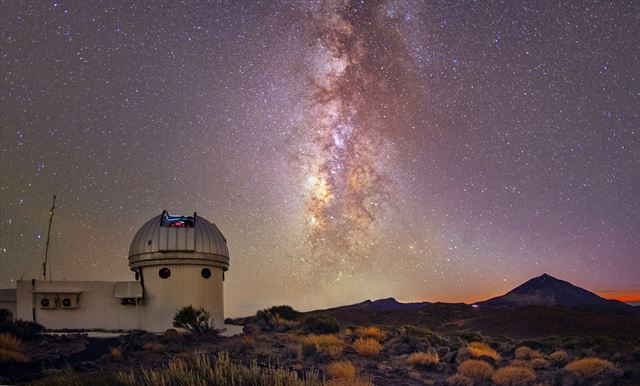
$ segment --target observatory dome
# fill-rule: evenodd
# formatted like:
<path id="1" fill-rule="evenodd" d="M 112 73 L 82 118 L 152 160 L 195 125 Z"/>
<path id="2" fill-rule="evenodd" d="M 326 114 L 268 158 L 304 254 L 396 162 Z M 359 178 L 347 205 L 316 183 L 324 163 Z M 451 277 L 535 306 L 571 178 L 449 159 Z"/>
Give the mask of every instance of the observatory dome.
<path id="1" fill-rule="evenodd" d="M 201 263 L 210 264 L 221 267 L 224 271 L 228 270 L 229 262 L 229 254 L 225 238 L 216 225 L 194 213 L 193 216 L 171 215 L 164 210 L 161 215 L 155 217 L 146 222 L 137 232 L 132 241 L 129 252 L 129 265 L 132 270 L 139 267 L 167 263 L 169 259 L 174 263 L 180 264 Z"/>

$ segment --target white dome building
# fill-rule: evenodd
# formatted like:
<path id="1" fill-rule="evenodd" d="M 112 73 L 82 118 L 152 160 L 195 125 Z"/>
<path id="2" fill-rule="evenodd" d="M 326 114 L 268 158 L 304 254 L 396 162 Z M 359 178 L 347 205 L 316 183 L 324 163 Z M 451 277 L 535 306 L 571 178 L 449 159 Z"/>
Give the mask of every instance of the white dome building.
<path id="1" fill-rule="evenodd" d="M 189 305 L 209 311 L 213 317 L 216 328 L 224 329 L 223 285 L 225 272 L 229 267 L 229 256 L 226 239 L 215 225 L 195 213 L 191 216 L 170 215 L 164 210 L 161 215 L 155 217 L 145 223 L 136 233 L 130 247 L 128 257 L 130 269 L 135 273 L 135 281 L 122 282 L 86 281 L 19 280 L 15 292 L 4 294 L 0 301 L 16 312 L 18 318 L 35 321 L 52 330 L 68 329 L 122 331 L 138 329 L 154 332 L 163 332 L 173 327 L 173 317 L 178 310 Z"/>
<path id="2" fill-rule="evenodd" d="M 144 314 L 140 321 L 140 329 L 151 331 L 163 331 L 172 327 L 172 317 L 178 309 L 190 305 L 196 308 L 203 308 L 212 314 L 216 327 L 222 328 L 224 320 L 223 289 L 224 273 L 229 268 L 229 254 L 225 238 L 216 226 L 195 213 L 191 216 L 173 216 L 164 211 L 161 215 L 152 218 L 139 229 L 132 241 L 129 252 L 129 268 L 134 271 L 144 290 Z"/>

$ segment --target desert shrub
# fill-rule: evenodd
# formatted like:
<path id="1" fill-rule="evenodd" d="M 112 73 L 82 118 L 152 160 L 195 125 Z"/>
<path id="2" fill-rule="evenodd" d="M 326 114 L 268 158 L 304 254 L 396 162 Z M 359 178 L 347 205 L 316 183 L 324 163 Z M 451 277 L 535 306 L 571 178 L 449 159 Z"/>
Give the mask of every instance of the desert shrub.
<path id="1" fill-rule="evenodd" d="M 488 363 L 484 361 L 480 360 L 468 359 L 470 360 L 463 361 L 458 367 L 458 372 L 468 378 L 475 382 L 491 378 L 494 371 L 493 367 Z"/>
<path id="2" fill-rule="evenodd" d="M 0 363 L 24 363 L 29 361 L 29 357 L 24 354 L 20 352 L 21 342 L 12 335 L 10 334 L 0 334 Z"/>
<path id="3" fill-rule="evenodd" d="M 332 379 L 325 383 L 325 386 L 375 386 L 372 382 L 366 379 L 360 378 L 351 379 Z"/>
<path id="4" fill-rule="evenodd" d="M 347 361 L 341 361 L 337 362 L 333 362 L 327 366 L 327 372 L 330 378 L 336 379 L 351 380 L 356 378 L 357 372 L 356 368 L 351 362 Z"/>
<path id="5" fill-rule="evenodd" d="M 322 386 L 323 384 L 317 372 L 313 371 L 306 372 L 299 376 L 296 371 L 272 366 L 260 368 L 255 360 L 247 366 L 231 362 L 228 353 L 218 353 L 213 361 L 204 353 L 197 353 L 190 357 L 173 361 L 161 369 L 144 369 L 137 375 L 133 371 L 127 372 L 119 372 L 116 377 L 119 383 L 126 386 L 140 385 L 144 386 L 161 385 L 204 385 L 263 386 L 279 385 L 302 386 Z"/>
<path id="6" fill-rule="evenodd" d="M 433 352 L 414 352 L 407 357 L 407 362 L 415 366 L 417 365 L 426 366 L 436 366 L 439 362 L 439 357 L 437 353 Z"/>
<path id="7" fill-rule="evenodd" d="M 461 374 L 454 374 L 456 375 L 449 376 L 447 379 L 447 384 L 451 386 L 473 386 L 474 382 L 469 378 Z"/>
<path id="8" fill-rule="evenodd" d="M 20 319 L 15 319 L 12 313 L 5 309 L 0 309 L 0 332 L 9 333 L 21 340 L 29 340 L 42 333 L 45 329 L 43 326 L 37 323 Z"/>
<path id="9" fill-rule="evenodd" d="M 528 361 L 523 359 L 515 359 L 511 361 L 510 365 L 513 366 L 523 367 L 532 368 L 532 366 L 531 362 Z"/>
<path id="10" fill-rule="evenodd" d="M 246 347 L 251 347 L 255 346 L 256 342 L 256 339 L 250 336 L 243 336 L 240 341 L 241 346 Z"/>
<path id="11" fill-rule="evenodd" d="M 148 342 L 143 345 L 143 350 L 148 351 L 157 352 L 161 352 L 166 351 L 167 348 L 164 344 L 152 342 Z"/>
<path id="12" fill-rule="evenodd" d="M 119 347 L 110 347 L 109 350 L 112 359 L 117 360 L 122 360 L 123 356 L 123 353 L 121 348 Z"/>
<path id="13" fill-rule="evenodd" d="M 484 340 L 482 336 L 479 332 L 473 331 L 461 331 L 457 333 L 457 334 L 460 338 L 465 340 L 468 342 L 481 342 Z"/>
<path id="14" fill-rule="evenodd" d="M 201 336 L 218 336 L 221 331 L 214 327 L 213 318 L 209 312 L 202 308 L 195 309 L 193 306 L 189 305 L 177 311 L 173 318 L 173 326 L 181 328 Z"/>
<path id="15" fill-rule="evenodd" d="M 496 370 L 492 377 L 493 382 L 498 385 L 505 386 L 525 386 L 531 382 L 536 379 L 535 372 L 531 369 L 526 367 L 516 366 L 508 366 L 503 368 Z"/>
<path id="16" fill-rule="evenodd" d="M 304 357 L 307 358 L 313 355 L 317 352 L 325 353 L 332 358 L 338 358 L 342 353 L 344 346 L 344 341 L 335 335 L 310 335 L 301 338 L 302 352 Z"/>
<path id="17" fill-rule="evenodd" d="M 565 366 L 565 369 L 586 378 L 591 378 L 596 377 L 604 373 L 606 370 L 615 368 L 615 366 L 609 361 L 594 357 L 590 357 L 574 361 Z"/>
<path id="18" fill-rule="evenodd" d="M 14 336 L 10 334 L 6 333 L 2 334 L 0 334 L 0 348 L 9 350 L 13 351 L 17 351 L 19 350 L 21 346 L 21 342 Z"/>
<path id="19" fill-rule="evenodd" d="M 501 357 L 496 351 L 486 344 L 478 342 L 471 342 L 467 347 L 470 354 L 475 357 L 487 356 L 495 360 L 495 361 L 499 361 Z"/>
<path id="20" fill-rule="evenodd" d="M 534 358 L 529 362 L 531 367 L 532 368 L 536 370 L 537 370 L 546 368 L 548 365 L 547 361 L 545 359 L 541 358 Z"/>
<path id="21" fill-rule="evenodd" d="M 358 337 L 363 338 L 371 338 L 375 339 L 379 341 L 385 338 L 386 334 L 378 327 L 370 326 L 372 327 L 360 327 L 356 329 L 355 333 Z"/>
<path id="22" fill-rule="evenodd" d="M 530 354 L 532 350 L 529 347 L 525 346 L 521 346 L 516 348 L 514 354 L 516 359 L 528 359 L 530 358 Z"/>
<path id="23" fill-rule="evenodd" d="M 25 363 L 30 361 L 29 357 L 22 353 L 18 351 L 9 350 L 0 348 L 0 363 L 4 364 L 5 363 Z"/>
<path id="24" fill-rule="evenodd" d="M 359 355 L 367 357 L 374 356 L 378 355 L 382 348 L 382 345 L 376 340 L 372 338 L 358 338 L 354 343 L 354 348 Z"/>
<path id="25" fill-rule="evenodd" d="M 309 333 L 320 334 L 329 334 L 338 333 L 340 330 L 340 325 L 338 321 L 333 317 L 328 315 L 319 315 L 317 316 L 312 316 L 304 320 L 303 324 L 303 328 L 305 332 Z"/>
<path id="26" fill-rule="evenodd" d="M 299 319 L 302 314 L 294 309 L 290 306 L 286 305 L 280 305 L 278 306 L 273 306 L 267 309 L 261 310 L 256 313 L 256 317 L 262 320 L 267 321 L 271 319 L 276 316 L 278 316 L 282 319 L 290 321 L 295 321 Z"/>
<path id="27" fill-rule="evenodd" d="M 569 356 L 565 351 L 556 351 L 550 354 L 550 358 L 557 364 L 561 365 L 564 364 L 568 362 Z"/>

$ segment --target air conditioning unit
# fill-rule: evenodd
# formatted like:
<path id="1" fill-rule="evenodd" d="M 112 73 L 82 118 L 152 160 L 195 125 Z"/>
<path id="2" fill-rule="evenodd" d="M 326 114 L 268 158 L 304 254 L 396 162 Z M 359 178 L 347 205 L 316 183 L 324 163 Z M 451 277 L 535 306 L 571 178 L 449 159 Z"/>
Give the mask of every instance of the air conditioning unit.
<path id="1" fill-rule="evenodd" d="M 56 296 L 52 295 L 42 295 L 39 300 L 39 304 L 41 309 L 56 309 L 58 306 L 58 299 Z"/>
<path id="2" fill-rule="evenodd" d="M 62 309 L 74 309 L 78 307 L 78 294 L 61 294 L 60 297 L 60 305 Z"/>

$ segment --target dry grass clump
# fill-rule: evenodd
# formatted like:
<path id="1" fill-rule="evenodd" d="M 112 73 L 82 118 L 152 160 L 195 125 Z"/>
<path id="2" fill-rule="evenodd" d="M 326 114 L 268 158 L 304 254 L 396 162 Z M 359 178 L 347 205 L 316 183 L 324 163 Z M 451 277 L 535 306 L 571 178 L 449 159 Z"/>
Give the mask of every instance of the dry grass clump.
<path id="1" fill-rule="evenodd" d="M 467 349 L 472 356 L 477 357 L 486 356 L 491 358 L 495 360 L 495 361 L 499 361 L 501 358 L 500 354 L 499 354 L 488 345 L 480 342 L 471 342 L 467 347 Z"/>
<path id="2" fill-rule="evenodd" d="M 586 378 L 591 378 L 596 377 L 604 373 L 606 370 L 615 368 L 615 366 L 609 361 L 594 357 L 590 357 L 574 361 L 565 366 L 565 369 Z"/>
<path id="3" fill-rule="evenodd" d="M 110 347 L 109 349 L 112 359 L 117 360 L 122 360 L 123 356 L 123 354 L 122 350 L 118 347 Z"/>
<path id="4" fill-rule="evenodd" d="M 532 349 L 526 346 L 521 346 L 515 349 L 515 358 L 520 359 L 541 359 L 543 358 L 540 352 L 536 350 L 532 350 Z"/>
<path id="5" fill-rule="evenodd" d="M 437 353 L 433 352 L 414 352 L 407 357 L 407 361 L 414 366 L 418 365 L 427 366 L 436 366 L 439 362 L 439 357 Z"/>
<path id="6" fill-rule="evenodd" d="M 569 356 L 565 351 L 556 351 L 551 354 L 550 353 L 550 357 L 555 363 L 560 364 L 564 364 L 568 362 Z"/>
<path id="7" fill-rule="evenodd" d="M 213 361 L 204 353 L 200 352 L 184 360 L 176 360 L 171 362 L 165 367 L 157 370 L 149 369 L 143 369 L 140 375 L 136 376 L 135 372 L 119 372 L 116 379 L 120 384 L 128 386 L 183 385 L 266 386 L 324 386 L 317 372 L 313 371 L 307 372 L 300 376 L 296 371 L 270 366 L 266 368 L 260 368 L 255 360 L 248 366 L 231 362 L 228 353 L 219 353 Z M 364 386 L 368 384 L 359 384 Z"/>
<path id="8" fill-rule="evenodd" d="M 0 349 L 2 349 L 14 351 L 19 351 L 21 346 L 21 342 L 14 336 L 10 334 L 6 333 L 2 333 L 4 334 L 0 334 Z"/>
<path id="9" fill-rule="evenodd" d="M 374 327 L 373 326 L 369 327 L 360 327 L 356 329 L 355 334 L 360 338 L 371 338 L 375 339 L 379 341 L 385 338 L 386 334 L 378 327 Z"/>
<path id="10" fill-rule="evenodd" d="M 359 355 L 367 357 L 374 356 L 378 355 L 382 348 L 382 345 L 376 340 L 372 338 L 358 338 L 354 343 L 354 348 Z"/>
<path id="11" fill-rule="evenodd" d="M 327 366 L 327 372 L 330 378 L 334 379 L 351 380 L 356 378 L 357 371 L 355 367 L 351 362 L 347 361 L 340 361 L 336 362 L 333 362 Z"/>
<path id="12" fill-rule="evenodd" d="M 546 360 L 542 358 L 535 358 L 530 361 L 531 368 L 536 369 L 536 370 L 543 369 L 548 367 L 548 364 Z"/>
<path id="13" fill-rule="evenodd" d="M 491 378 L 494 371 L 494 368 L 488 363 L 484 361 L 480 360 L 468 359 L 470 360 L 463 361 L 458 367 L 458 372 L 462 375 L 470 379 L 475 382 Z"/>
<path id="14" fill-rule="evenodd" d="M 353 379 L 334 379 L 330 380 L 323 385 L 325 386 L 375 386 L 372 382 L 366 379 L 360 378 L 355 378 Z M 282 386 L 287 386 L 286 384 Z"/>
<path id="15" fill-rule="evenodd" d="M 508 366 L 497 370 L 496 370 L 492 377 L 492 381 L 497 384 L 503 386 L 525 386 L 536 379 L 535 373 L 532 369 L 520 366 Z"/>
<path id="16" fill-rule="evenodd" d="M 166 347 L 164 344 L 152 342 L 148 342 L 143 345 L 143 350 L 148 351 L 157 352 L 161 352 L 166 351 Z"/>
<path id="17" fill-rule="evenodd" d="M 17 338 L 10 334 L 6 333 L 4 334 L 0 334 L 0 363 L 25 363 L 30 361 L 29 357 L 24 354 L 20 352 L 21 342 Z"/>
<path id="18" fill-rule="evenodd" d="M 301 337 L 302 352 L 307 352 L 311 349 L 317 352 L 325 353 L 334 359 L 341 356 L 344 346 L 344 341 L 336 335 L 327 334 L 329 335 L 312 335 Z"/>
<path id="19" fill-rule="evenodd" d="M 256 342 L 256 339 L 253 337 L 246 335 L 242 337 L 240 341 L 241 346 L 246 347 L 251 347 L 255 346 Z"/>
<path id="20" fill-rule="evenodd" d="M 447 378 L 447 384 L 451 386 L 473 386 L 474 382 L 469 378 L 461 374 L 456 374 Z"/>
<path id="21" fill-rule="evenodd" d="M 523 367 L 532 368 L 532 364 L 529 361 L 521 359 L 515 359 L 511 361 L 510 366 Z"/>

